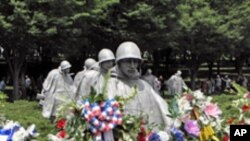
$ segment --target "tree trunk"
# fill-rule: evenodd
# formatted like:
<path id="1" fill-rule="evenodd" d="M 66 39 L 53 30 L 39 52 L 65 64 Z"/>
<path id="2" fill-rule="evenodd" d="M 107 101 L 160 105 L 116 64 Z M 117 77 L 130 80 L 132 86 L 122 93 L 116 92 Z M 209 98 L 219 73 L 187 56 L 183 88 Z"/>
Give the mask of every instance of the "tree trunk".
<path id="1" fill-rule="evenodd" d="M 236 57 L 235 64 L 235 68 L 236 72 L 240 75 L 243 73 L 242 70 L 244 59 L 243 55 Z"/>
<path id="2" fill-rule="evenodd" d="M 191 66 L 190 70 L 191 74 L 191 88 L 193 91 L 196 87 L 196 79 L 198 74 L 199 64 L 199 57 L 196 55 L 192 55 L 191 62 Z"/>
<path id="3" fill-rule="evenodd" d="M 195 68 L 192 68 L 190 69 L 191 73 L 191 88 L 193 91 L 196 87 L 196 80 L 198 72 L 199 71 Z"/>
<path id="4" fill-rule="evenodd" d="M 160 70 L 159 66 L 160 68 L 159 63 L 160 54 L 159 51 L 155 50 L 154 52 L 153 50 L 153 68 L 154 66 L 153 71 L 155 72 L 158 74 L 159 68 Z M 156 71 L 157 71 L 157 72 L 156 72 Z"/>
<path id="5" fill-rule="evenodd" d="M 25 71 L 22 71 L 20 74 L 20 78 L 19 79 L 20 83 L 19 90 L 20 88 L 19 93 L 20 91 L 22 95 L 19 97 L 22 99 L 26 99 L 27 97 L 25 85 Z"/>
<path id="6" fill-rule="evenodd" d="M 26 56 L 25 52 L 20 51 L 16 50 L 10 50 L 6 49 L 4 52 L 4 56 L 8 64 L 10 72 L 12 77 L 13 83 L 13 90 L 12 95 L 10 94 L 9 98 L 11 102 L 13 102 L 20 97 L 19 92 L 19 78 L 22 67 L 24 63 L 25 57 Z M 12 54 L 10 53 L 8 52 L 12 52 Z"/>
<path id="7" fill-rule="evenodd" d="M 208 62 L 208 66 L 209 70 L 208 74 L 208 78 L 212 78 L 213 71 L 212 67 L 213 69 L 213 62 L 209 61 L 211 62 Z"/>
<path id="8" fill-rule="evenodd" d="M 13 100 L 15 100 L 19 98 L 19 73 L 16 69 L 16 71 L 14 71 L 14 73 L 12 77 L 13 83 L 13 89 L 14 87 L 13 92 Z"/>
<path id="9" fill-rule="evenodd" d="M 12 62 L 14 67 L 13 72 L 14 76 L 13 74 L 13 85 L 14 89 L 13 92 L 14 100 L 19 99 L 21 97 L 22 93 L 22 91 L 20 91 L 20 83 L 21 85 L 20 80 L 20 75 L 22 67 L 22 59 L 19 59 L 17 58 L 13 60 L 16 60 Z"/>
<path id="10" fill-rule="evenodd" d="M 217 62 L 217 74 L 220 74 L 220 67 L 221 61 L 219 59 Z"/>

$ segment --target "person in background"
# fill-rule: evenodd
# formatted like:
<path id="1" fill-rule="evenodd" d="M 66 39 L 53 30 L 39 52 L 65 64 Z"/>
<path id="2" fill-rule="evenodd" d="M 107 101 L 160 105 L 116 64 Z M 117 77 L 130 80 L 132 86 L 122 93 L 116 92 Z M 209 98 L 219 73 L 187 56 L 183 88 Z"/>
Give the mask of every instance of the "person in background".
<path id="1" fill-rule="evenodd" d="M 202 85 L 202 92 L 206 94 L 208 93 L 209 86 L 209 82 L 208 79 L 204 79 L 206 80 L 203 80 Z"/>
<path id="2" fill-rule="evenodd" d="M 228 92 L 231 88 L 231 84 L 232 80 L 227 76 L 229 75 L 225 75 L 225 76 L 226 77 L 221 79 L 223 80 L 225 85 L 223 90 L 228 90 Z"/>
<path id="3" fill-rule="evenodd" d="M 25 88 L 26 94 L 28 97 L 28 98 L 30 101 L 33 100 L 32 86 L 32 82 L 29 76 L 27 75 L 25 75 Z"/>
<path id="4" fill-rule="evenodd" d="M 211 88 L 211 93 L 214 93 L 215 91 L 215 80 L 211 77 L 210 79 L 212 87 Z"/>
<path id="5" fill-rule="evenodd" d="M 6 79 L 7 78 L 3 77 L 0 82 L 0 91 L 3 92 L 5 91 L 6 85 L 6 81 L 5 83 Z"/>
<path id="6" fill-rule="evenodd" d="M 164 92 L 166 88 L 165 87 L 165 83 L 164 85 L 165 81 L 165 80 L 163 76 L 161 75 L 159 75 L 158 79 L 160 83 L 160 90 L 159 90 L 161 95 L 164 96 Z"/>
<path id="7" fill-rule="evenodd" d="M 220 76 L 221 75 L 217 75 L 216 79 L 215 80 L 215 91 L 216 93 L 220 93 L 222 90 L 222 80 Z"/>
<path id="8" fill-rule="evenodd" d="M 243 76 L 243 79 L 242 86 L 248 89 L 248 80 L 246 76 Z"/>
<path id="9" fill-rule="evenodd" d="M 43 83 L 43 88 L 41 94 L 44 95 L 44 100 L 42 103 L 42 113 L 43 117 L 48 118 L 50 118 L 52 122 L 55 119 L 56 113 L 58 109 L 61 105 L 66 104 L 70 102 L 75 100 L 74 97 L 75 92 L 76 88 L 73 84 L 73 80 L 70 75 L 69 72 L 70 72 L 71 64 L 66 60 L 65 60 L 61 62 L 59 67 L 50 71 Z"/>

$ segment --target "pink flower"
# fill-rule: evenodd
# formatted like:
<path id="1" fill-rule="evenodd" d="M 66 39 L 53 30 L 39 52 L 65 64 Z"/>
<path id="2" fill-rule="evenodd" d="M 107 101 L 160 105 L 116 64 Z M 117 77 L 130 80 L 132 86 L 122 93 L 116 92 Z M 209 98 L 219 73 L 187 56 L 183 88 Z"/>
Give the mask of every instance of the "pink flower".
<path id="1" fill-rule="evenodd" d="M 186 96 L 187 100 L 191 102 L 194 98 L 191 94 L 187 94 Z"/>
<path id="2" fill-rule="evenodd" d="M 207 116 L 211 116 L 216 118 L 220 117 L 219 116 L 222 112 L 221 111 L 216 104 L 209 103 L 208 106 L 207 104 L 204 110 L 204 111 Z"/>
<path id="3" fill-rule="evenodd" d="M 244 93 L 244 97 L 248 99 L 250 99 L 250 92 L 249 92 L 245 94 Z"/>
<path id="4" fill-rule="evenodd" d="M 189 121 L 185 122 L 184 128 L 188 134 L 196 136 L 199 136 L 200 132 L 199 126 L 197 122 L 198 121 L 191 120 L 187 120 Z"/>

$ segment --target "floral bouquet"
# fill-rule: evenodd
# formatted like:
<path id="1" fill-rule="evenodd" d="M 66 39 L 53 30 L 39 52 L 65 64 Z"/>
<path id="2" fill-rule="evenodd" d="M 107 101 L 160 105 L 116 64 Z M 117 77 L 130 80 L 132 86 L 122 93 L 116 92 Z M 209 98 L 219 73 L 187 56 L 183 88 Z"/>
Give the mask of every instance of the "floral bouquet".
<path id="1" fill-rule="evenodd" d="M 228 118 L 225 122 L 225 126 L 224 131 L 225 133 L 223 137 L 223 141 L 229 141 L 229 129 L 230 125 L 234 124 L 235 125 L 249 125 L 250 123 L 250 92 L 245 88 L 236 83 L 232 83 L 233 87 L 235 88 L 238 93 L 237 94 L 238 99 L 232 101 L 231 107 L 235 114 Z"/>
<path id="2" fill-rule="evenodd" d="M 70 139 L 75 140 L 92 140 L 92 138 L 97 138 L 101 137 L 102 133 L 107 132 L 111 130 L 117 126 L 122 124 L 122 114 L 120 110 L 120 106 L 119 102 L 114 99 L 103 100 L 105 99 L 103 94 L 96 94 L 92 91 L 89 97 L 84 98 L 80 104 L 74 103 L 70 103 L 70 105 L 67 105 L 61 109 L 57 116 L 56 125 L 58 132 L 56 136 L 49 135 L 51 140 L 56 140 L 52 138 L 58 138 L 70 140 Z"/>
<path id="3" fill-rule="evenodd" d="M 49 140 L 55 141 L 72 140 L 82 140 L 86 141 L 95 140 L 102 140 L 102 136 L 111 133 L 115 139 L 119 139 L 123 141 L 134 141 L 140 129 L 140 118 L 132 116 L 122 114 L 123 106 L 126 102 L 137 94 L 137 89 L 135 88 L 132 90 L 128 97 L 124 98 L 116 97 L 111 99 L 107 99 L 105 87 L 106 88 L 105 84 L 102 92 L 97 94 L 96 92 L 92 87 L 89 96 L 83 98 L 83 100 L 79 103 L 73 102 L 63 106 L 59 108 L 56 118 L 56 128 L 58 131 L 56 135 L 50 134 L 48 136 Z"/>
<path id="4" fill-rule="evenodd" d="M 36 133 L 35 126 L 34 124 L 31 125 L 26 129 L 23 127 L 17 122 L 6 120 L 3 125 L 2 123 L 0 126 L 0 140 L 3 141 L 24 141 L 29 140 L 38 136 L 40 134 Z"/>
<path id="5" fill-rule="evenodd" d="M 144 121 L 145 117 L 144 115 L 138 116 L 123 114 L 124 104 L 129 100 L 134 97 L 137 93 L 137 87 L 132 88 L 131 93 L 125 98 L 117 97 L 110 99 L 107 98 L 106 89 L 106 85 L 105 84 L 102 92 L 97 94 L 95 90 L 92 87 L 90 94 L 86 97 L 84 97 L 80 103 L 73 102 L 63 106 L 59 109 L 56 118 L 56 127 L 57 131 L 56 135 L 50 134 L 48 136 L 49 140 L 54 141 L 76 141 L 74 140 L 82 141 L 97 141 L 110 140 L 105 138 L 104 136 L 111 137 L 115 140 L 124 141 L 164 141 L 167 139 L 161 139 L 160 136 L 164 136 L 164 132 L 155 133 L 149 130 L 151 125 L 148 126 L 149 132 L 144 127 Z M 107 77 L 105 83 L 107 83 Z"/>
<path id="6" fill-rule="evenodd" d="M 211 102 L 212 98 L 206 96 L 199 90 L 196 91 L 186 92 L 184 93 L 180 96 L 176 96 L 173 100 L 169 102 L 170 106 L 170 112 L 172 116 L 175 120 L 176 124 L 175 128 L 171 129 L 172 132 L 175 139 L 181 141 L 186 139 L 189 140 L 198 140 L 202 141 L 211 140 L 218 141 L 217 135 L 221 132 L 222 128 L 222 124 L 221 126 L 222 121 L 220 117 L 222 113 L 216 103 Z"/>
<path id="7" fill-rule="evenodd" d="M 163 138 L 169 135 L 166 135 L 166 132 L 161 131 L 157 133 L 155 132 L 149 131 L 151 130 L 147 131 L 146 129 L 143 123 L 143 121 L 140 126 L 140 130 L 137 136 L 136 140 L 139 141 L 163 141 L 167 140 L 166 141 L 169 139 Z"/>

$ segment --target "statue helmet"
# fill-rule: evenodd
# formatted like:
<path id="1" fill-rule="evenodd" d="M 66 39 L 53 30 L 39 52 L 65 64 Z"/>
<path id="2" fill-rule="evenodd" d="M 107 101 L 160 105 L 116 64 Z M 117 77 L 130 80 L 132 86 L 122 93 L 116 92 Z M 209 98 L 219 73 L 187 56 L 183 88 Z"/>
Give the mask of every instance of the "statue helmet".
<path id="1" fill-rule="evenodd" d="M 179 77 L 182 73 L 179 69 L 176 73 Z"/>
<path id="2" fill-rule="evenodd" d="M 113 53 L 110 49 L 105 48 L 101 50 L 98 54 L 98 62 L 101 63 L 107 61 L 115 60 L 115 57 Z"/>
<path id="3" fill-rule="evenodd" d="M 60 64 L 60 68 L 63 70 L 70 68 L 71 68 L 71 64 L 66 60 L 63 60 Z"/>
<path id="4" fill-rule="evenodd" d="M 87 58 L 84 63 L 84 67 L 85 65 L 86 69 L 89 69 L 94 66 L 95 63 L 96 65 L 96 61 L 92 58 Z"/>
<path id="5" fill-rule="evenodd" d="M 116 51 L 116 62 L 121 61 L 119 60 L 130 58 L 142 60 L 141 55 L 141 53 L 139 47 L 134 42 L 130 41 L 126 41 L 126 42 L 121 43 L 118 47 Z"/>

